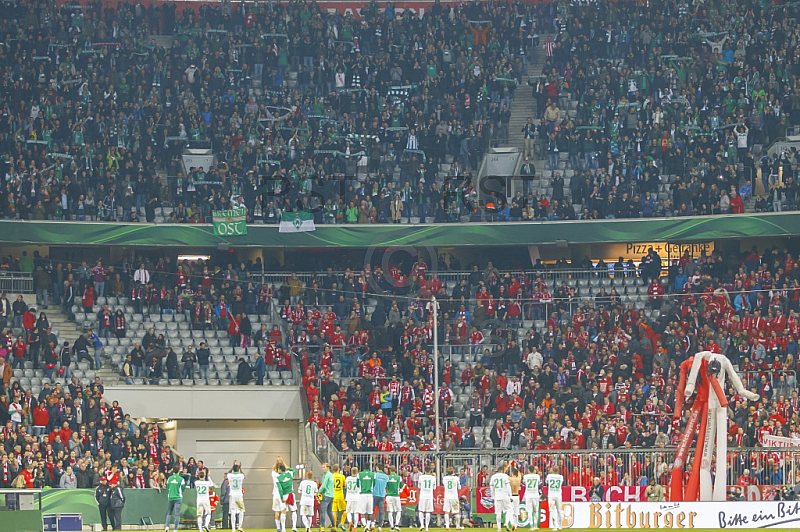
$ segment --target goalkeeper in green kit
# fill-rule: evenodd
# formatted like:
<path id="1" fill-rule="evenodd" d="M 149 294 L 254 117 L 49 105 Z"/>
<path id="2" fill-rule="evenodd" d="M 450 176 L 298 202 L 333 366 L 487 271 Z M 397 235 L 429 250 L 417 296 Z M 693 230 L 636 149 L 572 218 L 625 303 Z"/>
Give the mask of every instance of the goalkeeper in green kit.
<path id="1" fill-rule="evenodd" d="M 280 464 L 278 469 L 279 473 L 277 479 L 277 483 L 279 494 L 281 501 L 281 510 L 280 521 L 278 531 L 286 532 L 286 517 L 287 511 L 292 511 L 292 531 L 297 532 L 296 523 L 297 525 L 297 507 L 293 490 L 293 480 L 296 470 L 291 468 L 287 468 L 284 464 Z M 298 470 L 304 467 L 298 466 Z"/>
<path id="2" fill-rule="evenodd" d="M 386 511 L 388 515 L 391 530 L 399 532 L 401 523 L 402 511 L 400 492 L 403 486 L 402 478 L 397 473 L 396 467 L 393 465 L 389 467 L 389 475 L 386 487 L 387 492 L 386 501 Z"/>
<path id="3" fill-rule="evenodd" d="M 180 514 L 184 489 L 188 488 L 189 482 L 180 471 L 180 466 L 175 464 L 172 470 L 172 474 L 167 481 L 168 503 L 168 512 L 165 519 L 165 532 L 169 532 L 171 517 L 174 526 L 174 530 L 178 529 L 180 522 Z"/>

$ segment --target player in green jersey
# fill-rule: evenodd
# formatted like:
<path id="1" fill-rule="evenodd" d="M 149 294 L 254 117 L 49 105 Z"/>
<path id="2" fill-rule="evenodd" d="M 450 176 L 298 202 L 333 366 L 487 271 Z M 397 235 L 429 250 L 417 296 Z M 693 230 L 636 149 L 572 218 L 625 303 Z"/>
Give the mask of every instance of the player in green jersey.
<path id="1" fill-rule="evenodd" d="M 165 519 L 165 532 L 168 532 L 171 519 L 174 523 L 174 529 L 177 530 L 180 523 L 180 513 L 182 504 L 183 490 L 188 487 L 188 483 L 180 471 L 179 465 L 173 465 L 172 474 L 167 480 L 168 502 L 168 512 Z"/>
<path id="2" fill-rule="evenodd" d="M 293 532 L 297 532 L 296 526 L 297 522 L 297 507 L 295 503 L 295 499 L 293 489 L 293 480 L 296 470 L 291 468 L 287 468 L 283 463 L 279 467 L 279 474 L 277 478 L 277 483 L 282 505 L 281 506 L 281 516 L 280 518 L 281 530 L 286 530 L 286 515 L 287 511 L 292 511 L 292 528 Z"/>
<path id="3" fill-rule="evenodd" d="M 386 486 L 386 512 L 387 510 L 391 531 L 400 530 L 402 511 L 400 492 L 403 487 L 402 478 L 396 472 L 396 466 L 389 466 L 389 477 Z"/>
<path id="4" fill-rule="evenodd" d="M 359 513 L 361 514 L 363 526 L 368 528 L 371 524 L 371 519 L 373 512 L 373 493 L 374 473 L 368 469 L 364 469 L 358 473 L 360 491 L 359 500 Z"/>

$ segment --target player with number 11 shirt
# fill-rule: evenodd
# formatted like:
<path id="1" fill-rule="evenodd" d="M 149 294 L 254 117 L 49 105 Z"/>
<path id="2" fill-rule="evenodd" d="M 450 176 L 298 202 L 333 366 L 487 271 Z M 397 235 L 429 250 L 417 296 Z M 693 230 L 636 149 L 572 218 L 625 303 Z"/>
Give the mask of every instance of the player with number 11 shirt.
<path id="1" fill-rule="evenodd" d="M 429 529 L 431 517 L 434 511 L 434 490 L 436 486 L 436 478 L 433 474 L 433 467 L 429 465 L 425 468 L 425 473 L 419 477 L 419 498 L 417 510 L 420 527 L 420 531 Z"/>

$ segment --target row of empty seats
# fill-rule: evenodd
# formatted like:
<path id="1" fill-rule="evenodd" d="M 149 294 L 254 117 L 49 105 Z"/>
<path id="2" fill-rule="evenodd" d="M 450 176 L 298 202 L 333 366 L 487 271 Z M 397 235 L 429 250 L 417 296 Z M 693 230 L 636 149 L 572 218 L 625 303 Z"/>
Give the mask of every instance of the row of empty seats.
<path id="1" fill-rule="evenodd" d="M 204 380 L 197 370 L 192 378 L 182 378 L 170 379 L 165 376 L 158 380 L 157 385 L 162 386 L 219 386 L 232 384 L 236 377 L 236 370 L 231 371 L 226 371 L 218 372 L 209 370 L 208 381 Z M 269 371 L 264 379 L 264 384 L 274 386 L 296 385 L 295 380 L 291 372 L 285 371 L 281 372 L 275 371 Z M 153 384 L 153 380 L 140 376 L 132 379 L 133 385 L 149 385 Z M 252 379 L 247 385 L 257 385 L 256 380 Z"/>
<path id="2" fill-rule="evenodd" d="M 52 379 L 47 378 L 45 368 L 34 369 L 33 362 L 27 361 L 23 363 L 24 369 L 15 368 L 13 372 L 13 380 L 19 381 L 21 387 L 26 390 L 30 388 L 34 396 L 38 395 L 46 383 L 53 385 L 57 382 L 67 383 L 73 375 L 80 382 L 94 381 L 96 373 L 88 362 L 82 361 L 79 363 L 73 361 L 70 365 L 69 378 L 62 376 L 58 376 L 55 371 Z"/>

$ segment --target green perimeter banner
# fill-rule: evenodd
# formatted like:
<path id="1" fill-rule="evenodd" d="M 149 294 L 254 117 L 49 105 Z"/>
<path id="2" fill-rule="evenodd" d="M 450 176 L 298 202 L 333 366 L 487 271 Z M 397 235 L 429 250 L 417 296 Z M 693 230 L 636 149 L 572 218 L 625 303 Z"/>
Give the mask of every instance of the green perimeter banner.
<path id="1" fill-rule="evenodd" d="M 212 211 L 213 223 L 213 232 L 215 236 L 239 236 L 247 234 L 247 226 L 246 221 L 247 213 L 247 209 L 243 207 L 238 209 L 226 210 Z"/>
<path id="2" fill-rule="evenodd" d="M 42 514 L 80 513 L 83 517 L 83 525 L 101 524 L 98 506 L 94 498 L 95 489 L 50 489 L 42 491 Z M 125 489 L 126 502 L 122 514 L 123 525 L 142 525 L 142 518 L 150 518 L 154 524 L 164 524 L 167 510 L 167 491 L 151 489 Z M 188 519 L 196 522 L 196 490 L 191 489 L 184 491 L 183 503 L 181 509 L 181 519 Z"/>
<path id="3" fill-rule="evenodd" d="M 559 239 L 571 244 L 627 242 L 685 242 L 752 237 L 800 236 L 800 212 L 699 217 L 582 221 L 515 222 L 401 225 L 389 224 L 355 225 L 318 225 L 314 232 L 280 233 L 277 225 L 249 225 L 247 234 L 237 235 L 234 242 L 237 247 L 295 248 L 316 248 L 331 247 L 368 248 L 373 246 L 497 246 L 555 244 Z M 166 224 L 0 220 L 0 242 L 61 245 L 211 247 L 228 243 L 229 236 L 215 236 L 212 224 Z"/>

